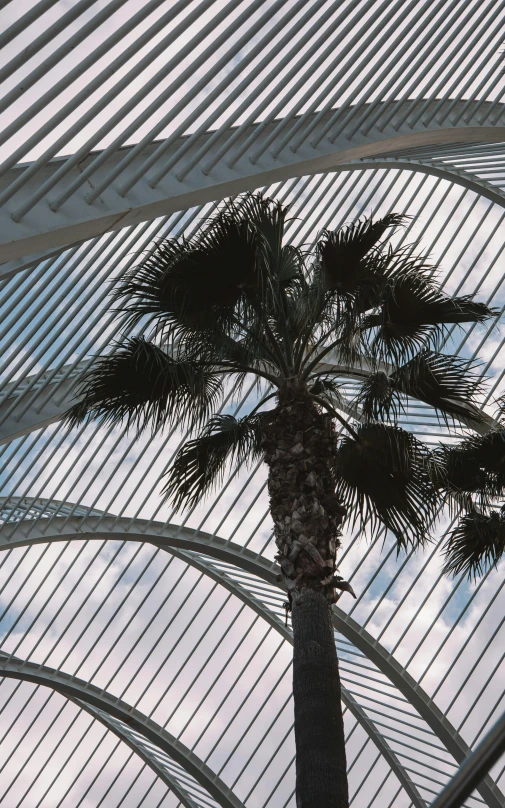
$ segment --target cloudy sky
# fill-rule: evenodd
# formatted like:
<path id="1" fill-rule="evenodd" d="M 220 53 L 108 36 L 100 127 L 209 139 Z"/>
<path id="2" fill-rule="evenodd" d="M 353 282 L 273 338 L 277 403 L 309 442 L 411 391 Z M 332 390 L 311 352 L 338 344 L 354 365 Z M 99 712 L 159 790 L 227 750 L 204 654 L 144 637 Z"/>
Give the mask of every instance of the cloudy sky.
<path id="1" fill-rule="evenodd" d="M 325 0 L 249 2 L 69 0 L 34 3 L 2 3 L 0 31 L 7 31 L 26 13 L 33 15 L 0 53 L 1 175 L 15 163 L 40 160 L 41 169 L 53 157 L 135 144 L 233 126 L 376 101 L 410 101 L 447 95 L 460 103 L 499 102 L 505 85 L 500 66 L 505 4 L 497 2 L 329 2 Z M 102 538 L 3 549 L 0 559 L 0 628 L 4 653 L 84 679 L 151 716 L 208 764 L 249 808 L 294 806 L 290 644 L 252 608 L 200 570 L 150 544 Z M 476 584 L 441 578 L 437 540 L 416 557 L 397 557 L 389 537 L 355 536 L 350 527 L 344 537 L 341 569 L 359 595 L 356 602 L 342 598 L 339 605 L 383 644 L 422 686 L 471 746 L 503 708 L 503 567 Z M 160 500 L 159 478 L 185 434 L 178 430 L 149 440 L 89 426 L 69 433 L 56 423 L 0 446 L 1 494 L 35 501 L 33 536 L 50 514 L 70 525 L 88 509 L 114 514 L 133 530 L 137 519 L 153 520 L 148 532 L 154 542 L 163 525 L 174 524 L 215 535 L 270 559 L 274 556 L 263 468 L 243 469 L 228 478 L 215 496 L 189 513 L 175 513 Z M 158 237 L 192 232 L 211 205 L 103 236 L 17 274 L 2 284 L 0 335 L 3 363 L 0 385 L 4 395 L 24 392 L 24 401 L 3 406 L 2 419 L 17 419 L 30 407 L 41 411 L 57 390 L 40 382 L 67 378 L 84 359 L 107 349 L 117 332 L 109 301 L 110 284 Z M 449 294 L 470 294 L 503 308 L 503 207 L 456 182 L 395 167 L 335 172 L 291 179 L 267 189 L 290 205 L 293 218 L 286 236 L 296 244 L 310 245 L 322 227 L 336 227 L 358 216 L 399 211 L 413 216 L 406 231 L 395 238 L 406 245 L 420 239 Z M 5 678 L 0 689 L 1 728 L 0 805 L 10 808 L 176 807 L 180 801 L 139 757 L 101 722 L 50 689 Z M 338 635 L 343 681 L 366 721 L 385 737 L 428 803 L 454 769 L 455 761 L 397 688 L 342 635 Z M 345 711 L 351 788 L 355 805 L 407 806 L 412 802 L 350 708 Z M 480 360 L 489 379 L 483 404 L 491 415 L 494 401 L 505 390 L 501 324 L 452 332 L 446 349 Z M 282 596 L 262 581 L 229 566 L 227 575 L 282 619 Z M 430 444 L 452 436 L 427 408 L 409 410 L 406 421 Z M 180 768 L 156 754 L 200 806 L 215 805 Z M 246 412 L 257 395 L 244 389 L 243 401 L 227 401 L 225 412 Z M 451 523 L 445 514 L 437 538 Z M 14 527 L 7 524 L 1 530 L 9 538 Z M 214 573 L 224 568 L 207 558 Z M 7 204 L 21 203 L 15 193 Z"/>

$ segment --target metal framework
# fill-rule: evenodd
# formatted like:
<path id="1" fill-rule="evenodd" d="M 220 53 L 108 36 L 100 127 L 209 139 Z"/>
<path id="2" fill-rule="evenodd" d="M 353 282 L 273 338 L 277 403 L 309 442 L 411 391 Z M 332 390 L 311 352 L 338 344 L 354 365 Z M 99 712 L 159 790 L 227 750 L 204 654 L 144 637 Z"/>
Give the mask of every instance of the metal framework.
<path id="1" fill-rule="evenodd" d="M 201 796 L 201 791 L 196 784 L 188 784 L 189 776 L 184 767 L 180 767 L 179 772 L 170 755 L 164 755 L 161 749 L 156 745 L 153 750 L 143 736 L 137 735 L 130 727 L 114 718 L 108 713 L 98 709 L 83 701 L 75 700 L 76 705 L 88 712 L 92 717 L 102 723 L 132 750 L 133 754 L 139 757 L 166 784 L 167 788 L 177 796 L 184 808 L 198 808 L 206 802 L 200 802 Z M 214 804 L 219 806 L 219 801 Z"/>
<path id="2" fill-rule="evenodd" d="M 484 772 L 488 771 L 493 765 L 505 753 L 505 713 L 489 731 L 479 745 L 467 759 L 456 775 L 438 796 L 434 804 L 435 808 L 459 806 L 480 781 Z"/>
<path id="3" fill-rule="evenodd" d="M 289 240 L 310 246 L 321 227 L 334 227 L 359 215 L 401 211 L 413 218 L 398 242 L 421 242 L 441 267 L 442 281 L 449 293 L 474 294 L 504 311 L 505 85 L 501 47 L 505 37 L 505 0 L 190 0 L 31 0 L 22 4 L 1 0 L 0 5 L 0 262 L 2 376 L 0 380 L 0 607 L 1 655 L 0 804 L 13 808 L 94 805 L 104 808 L 293 807 L 293 747 L 289 673 L 290 628 L 286 625 L 274 559 L 262 468 L 233 475 L 211 501 L 177 515 L 160 503 L 157 481 L 184 435 L 180 430 L 153 440 L 89 426 L 68 435 L 60 421 L 79 373 L 118 336 L 107 294 L 114 281 L 161 237 L 191 233 L 222 197 L 259 187 L 290 205 Z M 503 710 L 504 570 L 492 571 L 476 585 L 441 578 L 438 542 L 449 525 L 446 520 L 425 556 L 396 558 L 390 542 L 346 535 L 341 567 L 358 593 L 358 601 L 335 609 L 335 636 L 342 667 L 350 784 L 354 808 L 405 808 L 430 804 Z M 448 350 L 480 359 L 491 382 L 482 404 L 492 424 L 494 399 L 505 391 L 504 348 L 497 322 L 447 334 Z M 464 423 L 450 430 L 421 404 L 405 413 L 404 421 L 429 443 L 465 432 Z M 464 803 L 505 806 L 503 761 Z M 350 413 L 357 381 L 355 369 L 341 368 Z M 238 413 L 256 401 L 253 388 L 225 410 Z"/>
<path id="4" fill-rule="evenodd" d="M 150 524 L 146 533 L 146 522 L 120 519 L 111 515 L 72 515 L 72 505 L 59 504 L 68 514 L 63 517 L 52 517 L 42 501 L 35 506 L 48 517 L 33 525 L 35 510 L 32 503 L 17 502 L 17 514 L 22 514 L 23 505 L 32 507 L 31 518 L 4 524 L 0 531 L 0 549 L 21 547 L 46 542 L 77 540 L 123 539 L 139 542 L 148 542 L 169 552 L 202 572 L 226 588 L 278 631 L 288 642 L 292 642 L 291 633 L 279 616 L 279 601 L 274 592 L 262 603 L 266 591 L 260 591 L 258 599 L 254 592 L 254 579 L 268 583 L 271 589 L 280 587 L 277 581 L 279 569 L 269 560 L 221 538 L 183 528 L 154 522 Z M 416 711 L 459 764 L 468 756 L 469 749 L 458 733 L 427 695 L 392 656 L 349 616 L 335 606 L 334 614 L 335 628 L 382 672 Z M 416 807 L 424 804 L 418 788 L 402 765 L 401 761 L 366 712 L 344 685 L 343 690 L 343 702 L 367 733 L 400 781 Z M 6 676 L 44 683 L 68 695 L 52 671 L 49 677 L 34 679 L 33 672 L 21 661 L 14 658 L 12 669 L 9 669 L 10 659 L 0 660 Z M 493 782 L 486 777 L 479 790 L 489 806 L 503 806 L 503 798 Z M 245 585 L 233 578 L 233 568 L 235 573 L 246 572 L 249 577 Z M 226 562 L 226 572 L 215 566 L 214 559 Z M 101 713 L 108 713 L 108 703 L 106 699 L 100 705 Z"/>
<path id="5" fill-rule="evenodd" d="M 208 792 L 218 803 L 226 808 L 243 808 L 242 803 L 233 796 L 215 773 L 208 769 L 201 760 L 166 731 L 140 712 L 123 702 L 85 681 L 61 673 L 50 668 L 3 655 L 0 659 L 0 669 L 4 677 L 30 682 L 51 688 L 68 698 L 91 705 L 101 712 L 117 719 L 139 733 L 174 760 Z"/>
<path id="6" fill-rule="evenodd" d="M 94 152 L 78 161 L 75 157 L 52 160 L 37 171 L 31 164 L 24 171 L 14 168 L 4 174 L 0 181 L 0 198 L 4 204 L 0 214 L 0 230 L 4 235 L 0 248 L 0 259 L 4 262 L 44 250 L 48 251 L 176 211 L 257 188 L 263 185 L 297 176 L 336 170 L 339 164 L 393 154 L 399 161 L 412 148 L 500 143 L 505 140 L 505 105 L 497 105 L 492 125 L 486 126 L 493 104 L 487 103 L 478 115 L 461 118 L 464 101 L 455 106 L 449 99 L 442 107 L 435 101 L 428 105 L 422 100 L 402 103 L 364 104 L 360 106 L 361 125 L 350 143 L 350 133 L 356 122 L 339 126 L 334 111 L 252 124 L 152 143 L 141 148 L 137 146 Z M 505 202 L 503 194 L 484 179 L 473 175 L 471 169 L 459 173 L 466 176 L 470 187 L 502 206 Z M 221 159 L 211 158 L 212 167 L 202 166 L 202 159 L 216 149 Z M 451 163 L 445 160 L 445 175 L 451 177 Z M 456 123 L 447 114 L 449 107 Z M 120 176 L 119 187 L 112 184 Z M 336 127 L 339 134 L 331 136 Z"/>
<path id="7" fill-rule="evenodd" d="M 179 552 L 153 536 L 148 540 L 166 550 L 170 547 L 171 553 L 200 571 L 227 589 L 277 630 L 286 641 L 292 644 L 292 633 L 277 615 L 276 611 L 262 602 L 237 581 L 214 566 L 211 561 L 197 554 L 192 550 Z M 343 691 L 343 701 L 346 706 L 363 727 L 393 770 L 417 808 L 423 808 L 424 803 L 417 788 L 405 771 L 397 756 L 351 693 L 344 686 Z M 99 710 L 97 701 L 88 700 L 86 695 L 79 700 L 74 698 L 75 703 L 87 705 L 88 710 L 95 708 L 93 713 L 133 748 L 136 753 L 144 756 L 149 767 L 156 766 L 156 773 L 159 773 L 159 763 L 151 756 L 145 755 L 138 739 L 132 739 L 126 732 L 125 725 L 110 720 L 118 715 L 108 709 L 112 698 L 101 698 Z M 24 665 L 21 660 L 15 659 L 11 662 L 8 657 L 0 658 L 0 670 L 5 676 L 44 684 L 71 698 L 71 692 L 65 689 L 53 672 L 50 676 L 39 676 L 39 670 L 34 666 L 32 670 Z M 255 572 L 268 583 L 273 584 L 275 580 L 271 573 L 271 564 L 257 559 Z M 230 544 L 224 557 L 231 563 L 240 565 L 238 569 L 248 570 L 248 566 L 243 567 L 239 547 Z M 170 743 L 160 744 L 156 739 L 156 745 L 173 757 Z M 146 737 L 140 720 L 135 727 L 142 738 Z M 346 623 L 336 614 L 336 626 Z M 179 749 L 179 757 L 183 759 L 188 750 Z M 204 787 L 208 785 L 208 778 L 204 778 L 199 781 Z M 185 795 L 179 795 L 181 801 L 192 800 Z M 18 544 L 15 534 L 11 545 Z M 206 549 L 212 551 L 212 546 L 205 545 Z M 52 536 L 49 540 L 54 540 L 56 536 Z M 62 535 L 58 540 L 65 540 Z M 169 787 L 173 787 L 172 783 L 168 782 Z M 154 740 L 149 735 L 148 740 Z M 124 720 L 124 709 L 122 715 Z"/>

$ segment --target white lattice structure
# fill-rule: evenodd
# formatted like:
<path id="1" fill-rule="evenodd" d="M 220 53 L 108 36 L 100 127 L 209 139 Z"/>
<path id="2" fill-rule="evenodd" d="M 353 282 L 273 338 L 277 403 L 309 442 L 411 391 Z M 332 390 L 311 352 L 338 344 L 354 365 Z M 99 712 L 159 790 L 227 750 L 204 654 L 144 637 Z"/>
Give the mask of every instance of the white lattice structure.
<path id="1" fill-rule="evenodd" d="M 309 245 L 322 227 L 334 227 L 359 215 L 401 211 L 413 217 L 401 241 L 418 239 L 440 265 L 445 290 L 457 294 L 474 293 L 504 311 L 505 79 L 501 48 L 505 35 L 505 3 L 498 0 L 139 0 L 0 0 L 0 269 L 2 374 L 0 384 L 0 675 L 0 805 L 9 808 L 141 808 L 294 808 L 290 644 L 276 572 L 262 468 L 232 476 L 215 498 L 190 513 L 174 513 L 160 503 L 158 479 L 183 437 L 180 431 L 141 441 L 93 426 L 67 433 L 60 424 L 77 376 L 117 335 L 108 297 L 110 285 L 160 237 L 191 232 L 223 197 L 260 187 L 291 205 L 290 240 Z M 396 558 L 392 544 L 347 535 L 340 567 L 359 594 L 355 604 L 342 599 L 333 619 L 341 667 L 353 808 L 421 808 L 432 801 L 504 707 L 503 566 L 476 584 L 442 579 L 436 541 L 423 555 Z M 450 334 L 449 349 L 466 357 L 479 356 L 490 383 L 482 405 L 491 418 L 494 399 L 505 391 L 503 341 L 497 321 Z M 503 762 L 495 767 L 466 805 L 505 808 Z M 449 433 L 428 407 L 419 404 L 404 417 L 425 441 L 435 442 Z M 225 404 L 229 413 L 249 407 L 255 391 L 245 390 L 242 402 Z M 351 402 L 357 379 L 348 368 L 342 372 Z"/>

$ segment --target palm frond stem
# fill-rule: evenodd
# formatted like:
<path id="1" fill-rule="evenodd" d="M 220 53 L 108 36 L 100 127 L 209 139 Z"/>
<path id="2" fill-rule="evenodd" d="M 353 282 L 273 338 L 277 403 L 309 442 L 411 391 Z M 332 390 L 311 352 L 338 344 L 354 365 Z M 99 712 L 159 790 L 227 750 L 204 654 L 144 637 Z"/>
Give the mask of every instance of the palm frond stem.
<path id="1" fill-rule="evenodd" d="M 249 418 L 256 414 L 265 403 L 273 398 L 277 395 L 277 392 L 274 392 L 267 395 L 263 396 L 260 400 L 251 411 L 248 415 Z"/>
<path id="2" fill-rule="evenodd" d="M 301 335 L 294 353 L 294 370 L 298 373 L 303 365 L 304 355 L 310 339 L 313 334 L 313 330 L 309 325 Z M 315 345 L 319 345 L 321 341 L 327 338 L 328 334 L 327 333 L 317 341 Z M 314 345 L 307 355 L 310 356 L 314 349 Z"/>
<path id="3" fill-rule="evenodd" d="M 293 345 L 289 331 L 286 313 L 288 303 L 285 292 L 282 288 L 280 292 L 282 303 L 280 308 L 283 322 L 280 325 L 282 338 L 288 366 L 291 372 L 295 372 L 294 365 L 294 360 Z"/>
<path id="4" fill-rule="evenodd" d="M 258 345 L 269 355 L 272 360 L 274 364 L 278 361 L 278 357 L 276 352 L 272 350 L 268 343 L 258 338 L 258 337 L 251 329 L 247 328 L 239 318 L 235 317 L 233 320 L 243 333 L 254 341 Z"/>
<path id="5" fill-rule="evenodd" d="M 338 365 L 331 368 L 310 374 L 310 379 L 314 379 L 321 376 L 335 375 L 352 376 L 363 378 L 368 378 L 370 371 L 360 368 L 347 365 Z"/>
<path id="6" fill-rule="evenodd" d="M 226 360 L 220 360 L 218 366 L 214 363 L 210 361 L 206 362 L 202 361 L 198 363 L 201 367 L 210 367 L 214 369 L 216 373 L 220 374 L 237 373 L 249 373 L 265 379 L 277 387 L 279 386 L 279 381 L 276 377 L 258 369 L 244 364 L 238 364 L 230 362 Z"/>
<path id="7" fill-rule="evenodd" d="M 253 297 L 248 297 L 249 302 L 261 321 L 265 330 L 266 335 L 270 338 L 271 343 L 279 364 L 279 368 L 286 376 L 290 376 L 290 369 L 282 352 L 279 347 L 278 343 L 268 321 L 268 316 L 265 316 L 265 313 L 263 309 Z"/>
<path id="8" fill-rule="evenodd" d="M 356 431 L 351 426 L 343 416 L 342 416 L 326 401 L 318 396 L 311 393 L 310 396 L 317 404 L 325 409 L 342 424 L 347 431 L 357 440 L 359 437 Z"/>
<path id="9" fill-rule="evenodd" d="M 318 348 L 328 337 L 330 332 L 326 331 L 317 339 L 308 352 L 304 355 L 306 349 L 313 332 L 310 328 L 307 328 L 307 332 L 304 336 L 303 340 L 300 344 L 296 356 L 296 362 L 298 363 L 297 372 L 303 367 L 305 359 L 306 362 Z"/>

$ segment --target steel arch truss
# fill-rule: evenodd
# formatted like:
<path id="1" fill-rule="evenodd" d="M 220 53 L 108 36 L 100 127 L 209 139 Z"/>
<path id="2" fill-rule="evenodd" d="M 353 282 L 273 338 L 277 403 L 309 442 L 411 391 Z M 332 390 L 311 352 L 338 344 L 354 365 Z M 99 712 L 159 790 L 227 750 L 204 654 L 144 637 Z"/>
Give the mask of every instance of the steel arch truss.
<path id="1" fill-rule="evenodd" d="M 213 771 L 208 767 L 192 752 L 169 733 L 142 713 L 119 699 L 84 680 L 79 679 L 46 666 L 42 666 L 6 655 L 0 655 L 0 674 L 5 677 L 29 682 L 47 687 L 76 702 L 83 702 L 127 726 L 170 757 L 223 808 L 245 808 L 242 804 Z M 127 734 L 125 729 L 124 739 L 128 738 L 132 747 L 134 743 L 133 736 Z M 172 778 L 174 788 L 177 788 L 175 778 Z"/>
<path id="2" fill-rule="evenodd" d="M 443 146 L 455 147 L 475 143 L 493 144 L 505 141 L 505 109 L 500 105 L 494 126 L 479 126 L 480 117 L 461 121 L 455 109 L 457 125 L 440 125 L 422 99 L 416 102 L 408 101 L 391 116 L 391 104 L 362 106 L 363 119 L 372 118 L 376 121 L 364 134 L 360 131 L 351 136 L 346 127 L 335 140 L 331 123 L 335 118 L 334 111 L 288 121 L 296 135 L 286 138 L 283 122 L 275 121 L 269 125 L 257 124 L 243 130 L 238 138 L 234 129 L 222 132 L 218 140 L 213 132 L 194 140 L 189 148 L 187 136 L 169 145 L 156 143 L 139 150 L 137 146 L 117 152 L 108 158 L 103 154 L 93 154 L 64 172 L 66 159 L 53 161 L 37 173 L 26 167 L 27 180 L 16 199 L 17 207 L 14 211 L 9 205 L 0 210 L 0 233 L 6 234 L 0 244 L 0 261 L 6 262 L 40 251 L 46 252 L 124 227 L 134 225 L 164 215 L 294 177 L 335 170 L 341 163 L 387 155 L 399 159 L 410 149 Z M 123 186 L 132 186 L 128 193 L 111 186 L 103 189 L 98 200 L 90 197 L 88 183 L 83 184 L 61 207 L 43 197 L 26 216 L 18 213 L 45 185 L 55 189 L 56 194 L 65 194 L 68 187 L 79 183 L 83 172 L 92 177 L 92 188 L 102 175 L 120 176 Z M 154 185 L 143 166 L 153 164 L 153 155 L 160 151 L 169 165 L 183 149 L 185 153 L 185 165 L 194 166 L 181 172 L 168 172 Z M 468 175 L 467 180 L 495 201 L 505 205 L 505 196 L 480 177 Z M 203 171 L 197 155 L 211 148 L 206 140 L 212 143 L 212 149 L 224 154 L 211 172 Z M 0 197 L 22 181 L 17 168 L 0 179 Z M 252 162 L 247 152 L 234 161 L 234 154 L 243 152 L 244 144 L 257 141 L 258 156 Z M 451 172 L 450 163 L 445 162 L 445 172 L 457 182 L 462 172 Z M 418 115 L 421 108 L 432 123 L 426 126 Z M 318 144 L 315 148 L 306 143 L 309 136 Z M 226 145 L 232 139 L 233 151 L 227 150 Z M 56 178 L 63 174 L 65 178 L 61 185 Z M 97 176 L 92 170 L 95 164 L 99 167 Z M 440 108 L 438 102 L 432 102 L 432 108 Z M 448 100 L 444 106 L 454 108 Z M 271 137 L 278 129 L 279 136 Z"/>
<path id="3" fill-rule="evenodd" d="M 184 767 L 179 767 L 158 745 L 154 746 L 142 735 L 136 732 L 125 723 L 112 716 L 106 711 L 99 709 L 83 700 L 68 698 L 76 704 L 79 708 L 84 710 L 101 723 L 131 749 L 177 797 L 185 808 L 203 808 L 199 800 L 199 785 L 186 771 Z M 204 792 L 207 800 L 206 805 L 211 798 L 208 793 Z M 221 803 L 215 802 L 216 806 Z"/>
<path id="4" fill-rule="evenodd" d="M 419 790 L 422 786 L 422 777 L 430 779 L 430 764 L 421 772 L 409 768 L 409 757 L 398 740 L 404 724 L 410 727 L 406 738 L 435 747 L 440 743 L 439 752 L 446 750 L 459 765 L 471 751 L 455 729 L 434 703 L 390 653 L 365 630 L 339 608 L 334 606 L 334 624 L 337 632 L 350 644 L 350 648 L 340 645 L 339 653 L 343 663 L 343 702 L 368 734 L 396 775 L 416 808 L 422 808 L 424 802 Z M 50 512 L 41 518 L 29 519 L 4 524 L 0 529 L 0 550 L 56 541 L 103 539 L 145 542 L 165 550 L 198 569 L 223 586 L 264 619 L 291 644 L 291 632 L 282 622 L 283 602 L 282 588 L 277 580 L 279 569 L 269 560 L 218 537 L 178 526 L 146 521 L 122 519 L 106 514 L 91 516 L 51 516 Z M 387 703 L 389 694 L 387 686 L 381 696 L 379 672 L 386 678 L 394 700 L 400 693 L 405 705 L 398 707 L 399 723 L 384 724 L 380 718 L 385 715 L 373 705 L 377 702 L 376 693 Z M 505 799 L 491 779 L 487 776 L 478 790 L 490 808 L 504 808 Z M 360 662 L 353 658 L 357 651 L 372 664 L 364 678 L 376 677 L 375 685 L 367 694 L 368 681 L 360 688 Z M 394 735 L 384 737 L 383 727 Z M 405 707 L 410 706 L 416 712 L 409 714 Z M 423 746 L 423 754 L 429 757 L 429 751 Z M 415 776 L 421 777 L 421 783 L 416 785 Z M 39 503 L 40 512 L 44 513 L 43 502 Z M 358 683 L 358 693 L 352 690 Z M 395 715 L 395 703 L 390 711 Z"/>
<path id="5" fill-rule="evenodd" d="M 156 495 L 138 486 L 127 504 L 117 498 L 115 471 L 158 475 L 154 459 L 144 472 L 126 437 L 121 440 L 119 461 L 110 447 L 119 436 L 83 430 L 65 438 L 60 417 L 70 403 L 74 381 L 92 355 L 106 351 L 112 331 L 107 295 L 109 281 L 131 266 L 156 238 L 190 235 L 218 199 L 259 187 L 289 205 L 292 217 L 285 236 L 293 245 L 311 243 L 321 227 L 338 227 L 358 215 L 381 215 L 391 210 L 419 217 L 397 241 L 410 244 L 420 235 L 434 255 L 448 256 L 447 287 L 483 297 L 504 312 L 501 233 L 505 220 L 505 84 L 501 46 L 505 37 L 505 0 L 222 0 L 104 0 L 75 0 L 68 9 L 53 0 L 32 0 L 11 18 L 9 0 L 0 3 L 0 111 L 5 124 L 0 134 L 0 284 L 3 294 L 2 350 L 8 370 L 0 383 L 0 452 L 5 496 L 0 503 L 0 549 L 74 539 L 109 538 L 152 543 L 219 583 L 289 641 L 275 566 L 267 557 L 225 540 L 213 512 L 221 492 L 200 522 L 214 534 L 103 514 L 95 505 L 120 513 L 158 513 Z M 465 592 L 456 620 L 447 622 L 427 667 L 408 667 L 435 625 L 414 638 L 416 617 L 429 596 L 415 583 L 378 630 L 407 637 L 416 650 L 405 666 L 351 617 L 336 607 L 334 617 L 347 708 L 366 731 L 417 808 L 430 799 L 470 749 L 447 719 L 428 695 L 406 670 L 418 670 L 422 680 L 473 602 L 483 622 L 502 589 Z M 212 796 L 204 782 L 187 773 L 188 757 L 177 762 L 141 729 L 108 712 L 108 703 L 93 704 L 66 693 L 124 740 L 189 808 L 230 803 L 225 784 Z M 366 626 L 388 601 L 389 579 L 403 583 L 403 567 L 380 561 L 366 582 Z M 461 652 L 469 670 L 501 643 L 494 625 L 487 631 L 485 651 L 472 645 L 473 627 L 446 672 L 452 672 Z M 482 674 L 477 698 L 448 711 L 460 729 L 503 670 L 492 656 L 492 674 Z M 429 443 L 446 436 L 427 407 L 407 412 L 404 419 Z M 491 349 L 492 388 L 484 407 L 505 391 L 501 345 Z M 466 359 L 489 335 L 471 327 L 455 351 Z M 102 440 L 114 462 L 99 465 L 100 495 L 81 495 L 82 487 L 93 485 Z M 82 477 L 69 473 L 67 487 L 50 468 L 65 462 L 67 449 L 70 461 L 82 462 Z M 480 791 L 489 808 L 504 808 L 503 796 L 488 777 Z M 358 387 L 354 374 L 341 369 L 349 403 Z M 414 616 L 405 628 L 399 609 L 410 602 Z M 376 607 L 369 596 L 375 581 L 383 587 Z M 475 723 L 478 737 L 492 716 L 483 713 Z M 64 685 L 48 668 L 45 683 Z M 249 512 L 235 509 L 239 526 Z M 453 684 L 444 674 L 436 689 Z M 17 670 L 34 672 L 28 659 Z M 423 766 L 417 765 L 418 747 L 423 747 Z M 162 440 L 153 455 L 168 447 Z"/>

